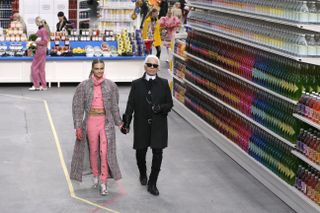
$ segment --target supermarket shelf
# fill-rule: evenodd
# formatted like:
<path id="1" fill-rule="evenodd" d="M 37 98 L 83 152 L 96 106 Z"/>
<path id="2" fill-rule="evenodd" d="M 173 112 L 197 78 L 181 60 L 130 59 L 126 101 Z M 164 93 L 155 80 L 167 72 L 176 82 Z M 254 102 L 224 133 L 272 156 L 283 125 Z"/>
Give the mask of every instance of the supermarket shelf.
<path id="1" fill-rule="evenodd" d="M 184 40 L 183 42 L 181 39 L 178 39 L 174 40 L 178 43 L 186 44 Z"/>
<path id="2" fill-rule="evenodd" d="M 9 16 L 8 18 L 0 18 L 0 20 L 10 20 Z"/>
<path id="3" fill-rule="evenodd" d="M 81 22 L 86 21 L 90 21 L 90 18 L 83 18 L 82 20 L 80 17 L 78 21 Z"/>
<path id="4" fill-rule="evenodd" d="M 11 11 L 13 9 L 11 8 L 0 8 L 0 11 Z"/>
<path id="5" fill-rule="evenodd" d="M 309 165 L 311 165 L 311 166 L 319 171 L 320 171 L 320 165 L 317 164 L 312 161 L 302 154 L 295 150 L 292 150 L 291 153 L 297 157 L 302 160 Z"/>
<path id="6" fill-rule="evenodd" d="M 296 101 L 281 95 L 275 92 L 257 84 L 256 84 L 253 82 L 242 77 L 227 70 L 218 66 L 198 57 L 186 52 L 186 55 L 191 58 L 202 62 L 223 72 L 234 77 L 247 83 L 268 93 L 275 96 L 292 104 L 296 104 L 295 105 L 299 102 Z"/>
<path id="7" fill-rule="evenodd" d="M 195 85 L 191 82 L 185 79 L 184 78 L 184 82 L 188 84 L 194 88 L 195 89 L 206 95 L 208 97 L 221 104 L 226 107 L 230 110 L 239 115 L 253 124 L 258 127 L 262 129 L 266 132 L 278 139 L 289 146 L 293 148 L 295 147 L 295 145 L 286 139 L 280 136 L 262 125 L 255 121 L 251 118 L 224 102 L 203 89 Z"/>
<path id="8" fill-rule="evenodd" d="M 320 124 L 318 124 L 311 120 L 307 118 L 305 118 L 305 117 L 295 113 L 294 112 L 293 116 L 302 121 L 310 125 L 319 130 L 320 130 Z"/>
<path id="9" fill-rule="evenodd" d="M 251 18 L 266 21 L 284 25 L 296 27 L 302 29 L 309 30 L 317 32 L 320 32 L 320 27 L 319 23 L 315 24 L 310 24 L 297 22 L 286 20 L 281 19 L 281 18 L 265 16 L 263 15 L 254 14 L 246 11 L 244 11 L 233 9 L 223 8 L 225 7 L 213 6 L 212 4 L 200 3 L 190 3 L 188 4 L 190 7 L 194 7 L 196 8 L 209 10 L 221 12 Z"/>
<path id="10" fill-rule="evenodd" d="M 285 53 L 281 51 L 273 49 L 273 48 L 266 47 L 262 45 L 256 44 L 249 41 L 246 41 L 242 39 L 240 39 L 234 36 L 232 36 L 222 33 L 207 29 L 202 26 L 194 24 L 190 25 L 184 25 L 188 28 L 207 33 L 214 35 L 215 35 L 231 40 L 250 46 L 256 48 L 272 53 L 285 57 L 290 58 L 294 60 L 311 64 L 320 65 L 320 57 L 314 57 L 316 58 L 308 57 L 300 57 Z"/>
<path id="11" fill-rule="evenodd" d="M 115 19 L 101 19 L 98 21 L 103 22 L 126 22 L 130 23 L 133 21 L 129 19 L 123 20 L 117 19 L 119 20 Z"/>
<path id="12" fill-rule="evenodd" d="M 90 11 L 92 9 L 88 8 L 79 8 L 79 12 Z"/>
<path id="13" fill-rule="evenodd" d="M 245 152 L 233 142 L 214 128 L 185 106 L 175 98 L 173 96 L 174 106 L 173 110 L 179 114 L 188 122 L 197 129 L 212 142 L 228 155 L 236 162 L 246 170 L 274 193 L 281 199 L 289 205 L 294 210 L 299 213 L 313 213 L 320 212 L 320 207 L 299 191 L 295 187 L 291 186 L 284 181 L 272 172 L 249 155 Z"/>
<path id="14" fill-rule="evenodd" d="M 170 72 L 170 74 L 174 79 L 178 81 L 182 84 L 184 84 L 184 80 L 175 75 Z"/>
<path id="15" fill-rule="evenodd" d="M 121 6 L 111 6 L 113 5 L 109 6 L 111 5 L 107 6 L 100 6 L 99 9 L 107 10 L 108 9 L 116 10 L 119 9 L 125 9 L 130 10 L 128 9 L 132 10 L 131 9 L 133 10 L 135 8 L 134 4 L 133 6 L 129 6 L 126 4 L 122 5 L 124 6 L 119 5 Z"/>
<path id="16" fill-rule="evenodd" d="M 175 53 L 171 53 L 174 54 L 172 55 L 184 61 L 186 61 L 186 57 L 185 59 L 184 57 L 179 55 Z"/>

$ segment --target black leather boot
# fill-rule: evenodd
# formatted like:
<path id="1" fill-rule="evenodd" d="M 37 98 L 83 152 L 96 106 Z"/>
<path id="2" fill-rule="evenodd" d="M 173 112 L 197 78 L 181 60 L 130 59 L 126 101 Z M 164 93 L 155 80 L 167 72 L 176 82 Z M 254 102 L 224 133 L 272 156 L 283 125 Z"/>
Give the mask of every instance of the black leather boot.
<path id="1" fill-rule="evenodd" d="M 148 192 L 149 192 L 153 195 L 158 196 L 159 194 L 159 190 L 157 188 L 156 184 L 159 173 L 159 171 L 152 170 L 150 176 L 148 184 L 148 189 L 147 187 Z"/>
<path id="2" fill-rule="evenodd" d="M 156 186 L 158 177 L 160 171 L 162 160 L 162 149 L 152 149 L 153 153 L 152 166 L 147 189 L 151 194 L 157 196 L 159 195 L 159 191 Z"/>
<path id="3" fill-rule="evenodd" d="M 137 150 L 136 153 L 137 164 L 139 171 L 140 175 L 139 178 L 141 185 L 146 185 L 148 181 L 147 177 L 146 168 L 146 160 L 145 162 L 146 150 L 144 149 L 142 150 Z"/>

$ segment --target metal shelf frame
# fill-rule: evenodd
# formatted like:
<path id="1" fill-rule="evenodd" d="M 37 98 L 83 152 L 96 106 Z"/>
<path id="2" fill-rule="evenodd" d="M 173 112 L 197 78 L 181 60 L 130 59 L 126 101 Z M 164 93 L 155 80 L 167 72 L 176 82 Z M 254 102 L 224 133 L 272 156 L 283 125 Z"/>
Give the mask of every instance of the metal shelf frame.
<path id="1" fill-rule="evenodd" d="M 311 24 L 292 21 L 283 19 L 276 17 L 268 16 L 261 14 L 257 14 L 251 13 L 247 11 L 243 11 L 235 9 L 217 6 L 211 5 L 213 4 L 199 3 L 195 3 L 192 2 L 188 3 L 189 8 L 190 7 L 209 10 L 226 13 L 230 14 L 237 15 L 249 18 L 271 22 L 273 23 L 285 25 L 307 30 L 318 32 L 320 32 L 320 23 Z"/>
<path id="2" fill-rule="evenodd" d="M 271 171 L 257 161 L 245 152 L 237 145 L 217 130 L 211 126 L 183 104 L 173 97 L 174 106 L 173 110 L 179 114 L 179 115 L 193 126 L 228 155 L 236 162 L 246 170 L 269 189 L 292 208 L 299 213 L 320 213 L 320 207 L 306 196 L 294 187 L 288 184 Z"/>
<path id="3" fill-rule="evenodd" d="M 204 32 L 209 34 L 214 35 L 244 44 L 258 49 L 264 50 L 264 51 L 272 53 L 288 58 L 301 62 L 312 64 L 320 66 L 320 57 L 300 57 L 283 52 L 275 49 L 254 43 L 238 38 L 234 36 L 229 35 L 222 33 L 207 29 L 204 27 L 199 25 L 191 24 L 193 25 L 188 24 L 190 25 L 184 25 L 188 28 L 193 29 L 197 31 Z"/>

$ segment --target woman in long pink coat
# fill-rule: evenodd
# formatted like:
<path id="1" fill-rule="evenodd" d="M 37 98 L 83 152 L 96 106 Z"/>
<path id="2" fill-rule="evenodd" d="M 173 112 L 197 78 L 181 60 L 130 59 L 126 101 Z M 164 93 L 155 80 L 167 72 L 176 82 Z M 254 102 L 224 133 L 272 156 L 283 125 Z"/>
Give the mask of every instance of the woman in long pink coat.
<path id="1" fill-rule="evenodd" d="M 31 71 L 31 75 L 33 83 L 33 86 L 28 90 L 33 91 L 47 90 L 47 86 L 45 74 L 46 52 L 47 54 L 47 45 L 49 41 L 49 35 L 48 28 L 47 24 L 45 20 L 41 19 L 41 17 L 37 17 L 35 20 L 36 24 L 39 28 L 39 29 L 36 34 L 37 38 L 35 42 L 37 46 L 37 48 L 32 62 Z"/>
<path id="2" fill-rule="evenodd" d="M 78 181 L 82 181 L 82 176 L 87 173 L 89 167 L 88 163 L 90 163 L 91 171 L 93 175 L 93 187 L 97 189 L 100 181 L 100 192 L 102 196 L 108 194 L 107 185 L 107 178 L 111 177 L 116 180 L 122 179 L 121 172 L 118 163 L 116 152 L 115 126 L 121 127 L 122 123 L 119 111 L 119 94 L 117 85 L 104 77 L 104 61 L 97 59 L 92 62 L 92 71 L 89 79 L 79 84 L 73 98 L 72 109 L 77 141 L 75 143 L 71 166 L 70 178 Z M 85 158 L 89 155 L 89 159 Z"/>
<path id="3" fill-rule="evenodd" d="M 163 43 L 167 50 L 168 56 L 171 42 L 174 37 L 175 32 L 176 34 L 176 30 L 181 24 L 180 19 L 175 16 L 173 16 L 172 9 L 173 8 L 169 8 L 166 16 L 160 18 L 160 26 L 164 35 L 163 36 Z"/>

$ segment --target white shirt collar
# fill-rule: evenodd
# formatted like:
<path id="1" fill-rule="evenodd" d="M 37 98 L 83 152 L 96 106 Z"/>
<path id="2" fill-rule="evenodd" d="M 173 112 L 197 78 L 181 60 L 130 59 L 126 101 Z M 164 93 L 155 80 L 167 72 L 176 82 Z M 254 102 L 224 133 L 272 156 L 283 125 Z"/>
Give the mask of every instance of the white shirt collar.
<path id="1" fill-rule="evenodd" d="M 153 76 L 149 75 L 146 73 L 145 78 L 148 82 L 150 79 L 155 80 L 156 79 L 156 75 Z"/>

